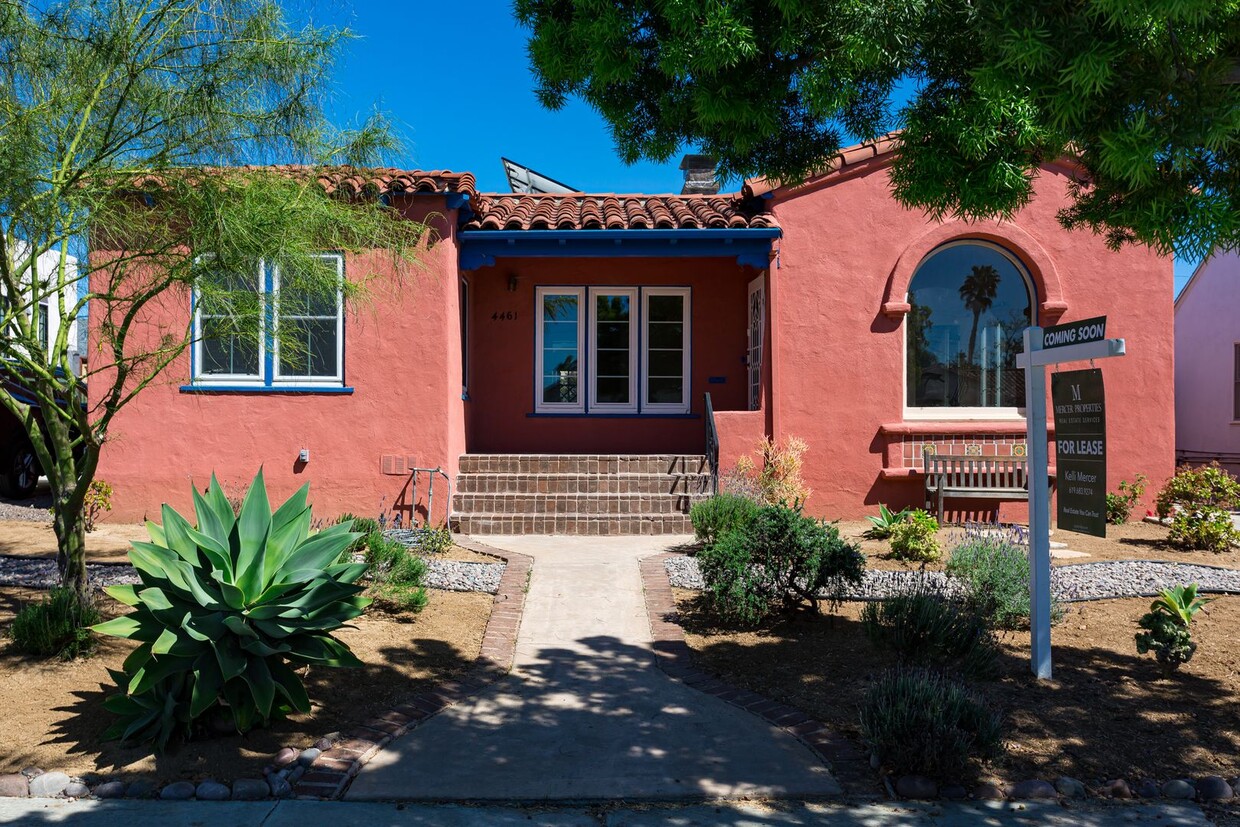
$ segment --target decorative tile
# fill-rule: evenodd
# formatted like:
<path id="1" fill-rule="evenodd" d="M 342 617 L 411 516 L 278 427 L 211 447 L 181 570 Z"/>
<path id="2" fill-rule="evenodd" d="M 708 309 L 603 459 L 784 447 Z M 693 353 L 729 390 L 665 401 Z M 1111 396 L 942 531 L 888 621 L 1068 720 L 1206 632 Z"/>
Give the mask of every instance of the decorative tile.
<path id="1" fill-rule="evenodd" d="M 1017 443 L 1012 445 L 1012 456 L 1025 457 L 1027 454 L 1027 448 L 1025 443 Z"/>
<path id="2" fill-rule="evenodd" d="M 964 456 L 982 456 L 982 445 L 978 443 L 969 443 L 964 445 Z"/>

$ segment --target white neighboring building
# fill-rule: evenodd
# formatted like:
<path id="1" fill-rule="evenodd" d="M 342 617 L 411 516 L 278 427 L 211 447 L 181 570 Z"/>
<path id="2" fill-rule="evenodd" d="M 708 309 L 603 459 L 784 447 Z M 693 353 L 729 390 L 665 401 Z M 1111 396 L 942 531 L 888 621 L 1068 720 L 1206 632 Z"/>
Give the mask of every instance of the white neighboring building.
<path id="1" fill-rule="evenodd" d="M 39 302 L 37 310 L 37 322 L 46 348 L 60 333 L 61 319 L 54 295 L 48 295 Z M 68 346 L 71 366 L 75 375 L 81 375 L 80 327 L 84 329 L 84 317 L 79 317 L 70 322 L 68 334 Z M 73 307 L 79 298 L 79 281 L 77 275 L 77 258 L 67 255 L 65 264 L 68 272 L 64 289 L 64 305 L 66 310 Z M 40 284 L 52 284 L 56 283 L 59 254 L 53 251 L 45 251 L 36 261 L 36 271 Z"/>
<path id="2" fill-rule="evenodd" d="M 1215 252 L 1200 264 L 1175 301 L 1175 383 L 1176 455 L 1179 462 L 1201 464 L 1216 460 L 1234 473 L 1240 473 L 1240 254 Z"/>

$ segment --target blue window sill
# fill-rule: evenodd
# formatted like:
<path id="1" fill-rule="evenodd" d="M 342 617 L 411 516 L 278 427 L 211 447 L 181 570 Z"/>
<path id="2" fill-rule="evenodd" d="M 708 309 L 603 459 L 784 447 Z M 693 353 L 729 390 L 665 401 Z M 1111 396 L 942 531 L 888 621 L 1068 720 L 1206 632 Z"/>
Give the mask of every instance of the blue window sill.
<path id="1" fill-rule="evenodd" d="M 350 394 L 354 393 L 354 388 L 345 386 L 290 385 L 257 386 L 253 385 L 186 385 L 178 387 L 181 393 L 198 394 L 246 394 L 261 395 L 280 394 L 313 395 Z"/>
<path id="2" fill-rule="evenodd" d="M 693 420 L 701 418 L 700 414 L 691 413 L 685 414 L 631 413 L 552 413 L 532 412 L 526 414 L 526 418 L 571 419 L 660 419 Z"/>

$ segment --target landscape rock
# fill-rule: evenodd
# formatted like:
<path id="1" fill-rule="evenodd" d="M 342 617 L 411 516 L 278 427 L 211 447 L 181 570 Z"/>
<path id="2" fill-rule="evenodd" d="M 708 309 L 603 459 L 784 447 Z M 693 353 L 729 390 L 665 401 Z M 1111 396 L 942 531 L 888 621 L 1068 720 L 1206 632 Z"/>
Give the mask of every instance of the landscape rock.
<path id="1" fill-rule="evenodd" d="M 270 793 L 270 788 L 267 781 L 263 779 L 239 779 L 233 783 L 232 794 L 232 800 L 253 801 L 266 799 Z"/>
<path id="2" fill-rule="evenodd" d="M 322 754 L 322 750 L 315 747 L 311 747 L 301 752 L 298 758 L 298 763 L 305 767 L 311 766 L 316 759 Z"/>
<path id="3" fill-rule="evenodd" d="M 55 797 L 60 795 L 71 782 L 70 776 L 62 772 L 45 772 L 29 780 L 30 796 L 35 797 Z"/>
<path id="4" fill-rule="evenodd" d="M 957 784 L 943 786 L 940 790 L 941 797 L 948 800 L 957 801 L 966 799 L 968 796 L 968 791 L 964 786 Z"/>
<path id="5" fill-rule="evenodd" d="M 295 784 L 306 772 L 307 768 L 299 765 L 293 769 L 287 777 L 287 779 L 291 784 Z"/>
<path id="6" fill-rule="evenodd" d="M 86 784 L 79 781 L 72 781 L 65 788 L 62 794 L 68 798 L 84 798 L 90 796 L 90 791 Z"/>
<path id="7" fill-rule="evenodd" d="M 0 775 L 0 797 L 25 797 L 29 794 L 28 779 L 20 773 Z"/>
<path id="8" fill-rule="evenodd" d="M 916 799 L 927 800 L 937 798 L 939 791 L 938 784 L 933 780 L 921 775 L 905 775 L 898 779 L 895 786 L 897 796 L 906 799 Z"/>
<path id="9" fill-rule="evenodd" d="M 871 752 L 869 758 L 869 764 L 871 769 L 878 770 L 881 766 L 882 762 L 877 752 Z"/>
<path id="10" fill-rule="evenodd" d="M 1156 781 L 1145 779 L 1138 782 L 1135 792 L 1136 796 L 1140 798 L 1153 799 L 1161 798 L 1161 787 Z"/>
<path id="11" fill-rule="evenodd" d="M 975 800 L 998 801 L 1006 800 L 1007 796 L 1006 792 L 1000 787 L 989 783 L 983 783 L 973 789 L 972 796 Z"/>
<path id="12" fill-rule="evenodd" d="M 338 736 L 336 732 L 315 741 L 313 746 L 318 749 L 325 751 L 329 750 L 333 747 Z"/>
<path id="13" fill-rule="evenodd" d="M 276 755 L 274 759 L 274 764 L 278 767 L 285 767 L 290 765 L 297 761 L 299 755 L 298 751 L 292 748 L 287 747 L 280 750 Z"/>
<path id="14" fill-rule="evenodd" d="M 1223 778 L 1216 776 L 1207 776 L 1198 781 L 1196 787 L 1199 798 L 1203 801 L 1216 801 L 1229 800 L 1234 797 L 1234 792 L 1231 787 Z"/>
<path id="15" fill-rule="evenodd" d="M 200 783 L 195 790 L 195 795 L 197 799 L 205 801 L 227 801 L 231 796 L 231 790 L 227 785 L 209 779 Z"/>
<path id="16" fill-rule="evenodd" d="M 24 776 L 29 779 L 36 777 L 45 773 L 43 769 L 36 767 L 25 767 L 19 772 Z"/>
<path id="17" fill-rule="evenodd" d="M 1105 795 L 1115 798 L 1122 799 L 1127 799 L 1132 798 L 1132 793 L 1130 788 L 1126 781 L 1122 779 L 1113 779 L 1102 784 L 1101 792 Z"/>
<path id="18" fill-rule="evenodd" d="M 126 793 L 126 784 L 121 781 L 108 781 L 99 785 L 94 792 L 95 797 L 101 799 L 117 799 L 125 797 Z"/>
<path id="19" fill-rule="evenodd" d="M 1018 800 L 1051 799 L 1057 798 L 1058 794 L 1055 787 L 1048 781 L 1037 779 L 1030 779 L 1016 783 L 1011 790 L 1011 797 Z"/>
<path id="20" fill-rule="evenodd" d="M 1081 798 L 1085 797 L 1087 792 L 1084 784 L 1080 781 L 1074 778 L 1066 776 L 1061 776 L 1055 782 L 1055 788 L 1057 792 L 1067 798 Z"/>
<path id="21" fill-rule="evenodd" d="M 192 782 L 186 781 L 178 781 L 165 786 L 160 792 L 160 798 L 163 800 L 178 801 L 185 801 L 190 799 L 194 796 L 196 788 Z"/>
<path id="22" fill-rule="evenodd" d="M 1161 791 L 1162 795 L 1168 799 L 1183 800 L 1190 800 L 1194 798 L 1196 793 L 1196 789 L 1192 783 L 1188 781 L 1180 779 L 1176 779 L 1167 782 L 1162 786 Z"/>
<path id="23" fill-rule="evenodd" d="M 126 790 L 126 797 L 132 799 L 143 799 L 152 797 L 155 793 L 157 788 L 153 782 L 146 779 L 137 779 L 129 784 Z"/>
<path id="24" fill-rule="evenodd" d="M 268 778 L 268 784 L 272 797 L 277 799 L 291 797 L 293 793 L 292 787 L 288 780 L 281 776 L 277 775 L 273 775 Z"/>

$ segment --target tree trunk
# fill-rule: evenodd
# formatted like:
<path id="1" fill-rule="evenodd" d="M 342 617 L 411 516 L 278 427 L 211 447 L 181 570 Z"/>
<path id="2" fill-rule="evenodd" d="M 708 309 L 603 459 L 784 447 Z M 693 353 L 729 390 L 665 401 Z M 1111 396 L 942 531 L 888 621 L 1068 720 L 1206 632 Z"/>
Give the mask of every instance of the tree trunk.
<path id="1" fill-rule="evenodd" d="M 57 562 L 62 586 L 73 590 L 83 604 L 90 601 L 91 596 L 86 571 L 85 530 L 80 499 L 75 509 L 70 505 L 74 500 L 70 492 L 59 491 L 54 494 L 59 506 L 53 509 L 53 524 L 58 544 Z"/>

